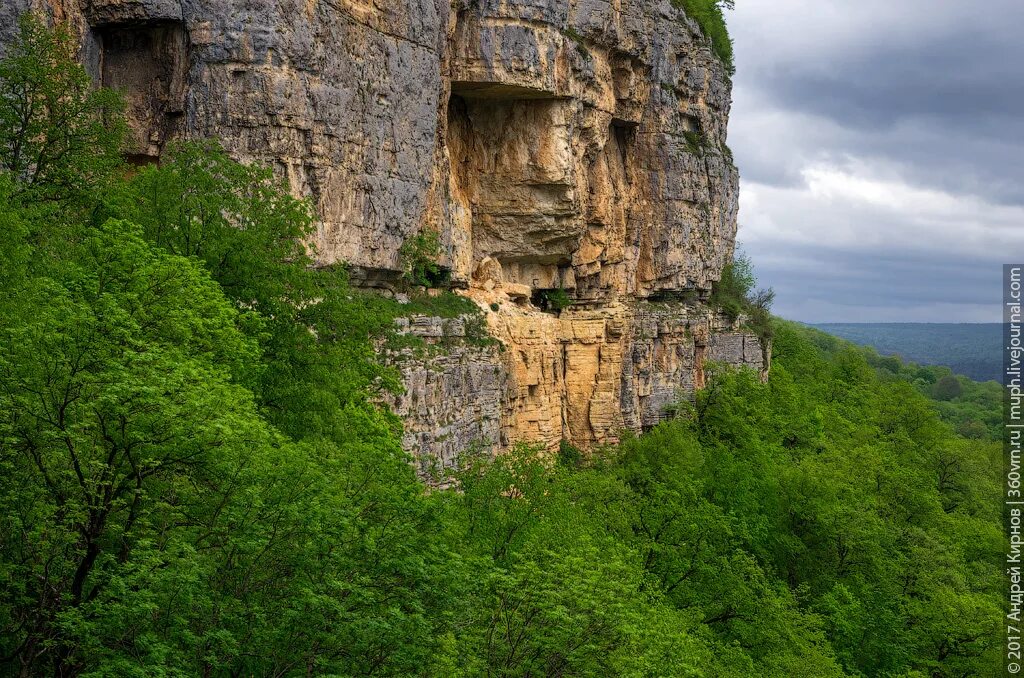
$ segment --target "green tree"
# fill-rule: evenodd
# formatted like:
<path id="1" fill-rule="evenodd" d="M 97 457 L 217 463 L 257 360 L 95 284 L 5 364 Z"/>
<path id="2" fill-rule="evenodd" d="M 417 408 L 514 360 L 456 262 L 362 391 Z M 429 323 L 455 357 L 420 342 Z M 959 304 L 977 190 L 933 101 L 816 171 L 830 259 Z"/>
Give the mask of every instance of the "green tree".
<path id="1" fill-rule="evenodd" d="M 47 28 L 37 15 L 26 12 L 20 17 L 20 31 L 0 65 L 0 171 L 10 174 L 15 180 L 12 198 L 29 202 L 82 200 L 119 169 L 122 163 L 120 152 L 126 128 L 122 115 L 123 103 L 117 94 L 107 89 L 93 87 L 87 74 L 76 60 L 78 44 L 66 27 Z"/>
<path id="2" fill-rule="evenodd" d="M 443 253 L 439 233 L 435 230 L 428 228 L 406 239 L 399 251 L 399 265 L 402 270 L 403 281 L 409 286 L 432 287 L 437 287 L 447 283 L 448 271 L 440 265 L 439 261 Z"/>
<path id="3" fill-rule="evenodd" d="M 751 260 L 745 254 L 738 254 L 733 261 L 726 264 L 722 271 L 721 278 L 713 286 L 710 303 L 731 322 L 736 322 L 740 317 L 746 315 L 749 327 L 765 342 L 770 342 L 775 334 L 770 310 L 776 296 L 772 289 L 755 289 L 756 279 Z"/>
<path id="4" fill-rule="evenodd" d="M 937 381 L 934 385 L 932 391 L 934 397 L 938 400 L 948 401 L 959 397 L 963 394 L 963 389 L 959 379 L 953 375 L 946 375 Z"/>
<path id="5" fill-rule="evenodd" d="M 325 435 L 339 442 L 361 436 L 393 437 L 398 425 L 371 401 L 382 391 L 397 388 L 396 374 L 380 365 L 371 339 L 391 331 L 393 314 L 386 300 L 350 289 L 343 271 L 315 268 L 307 243 L 315 226 L 309 202 L 292 197 L 268 170 L 236 163 L 214 142 L 193 142 L 171 145 L 160 167 L 148 167 L 123 184 L 106 202 L 104 213 L 140 224 L 149 240 L 178 255 L 198 257 L 238 308 L 254 311 L 263 320 L 255 331 L 264 352 L 260 371 L 249 384 L 265 414 L 283 431 L 296 439 Z M 359 409 L 362 423 L 354 427 L 351 417 Z"/>
<path id="6" fill-rule="evenodd" d="M 148 574 L 156 549 L 168 547 L 174 559 L 185 544 L 159 536 L 164 525 L 206 512 L 205 502 L 218 494 L 187 496 L 202 486 L 221 486 L 220 480 L 235 474 L 252 448 L 269 445 L 272 437 L 253 412 L 249 395 L 229 382 L 255 353 L 255 345 L 237 330 L 244 321 L 195 263 L 150 249 L 131 226 L 112 221 L 85 241 L 76 257 L 47 276 L 29 281 L 4 323 L 0 354 L 0 435 L 5 473 L 3 549 L 4 570 L 17 585 L 4 596 L 5 656 L 13 656 L 30 674 L 47 666 L 60 673 L 74 673 L 88 662 L 86 653 L 118 625 L 113 610 L 128 602 L 117 598 Z"/>

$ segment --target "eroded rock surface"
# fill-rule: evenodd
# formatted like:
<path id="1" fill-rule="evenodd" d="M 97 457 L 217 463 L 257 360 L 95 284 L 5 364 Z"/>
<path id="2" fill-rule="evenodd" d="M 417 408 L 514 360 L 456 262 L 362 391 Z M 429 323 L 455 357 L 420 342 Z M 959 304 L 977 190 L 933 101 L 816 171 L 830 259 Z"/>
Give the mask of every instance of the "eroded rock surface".
<path id="1" fill-rule="evenodd" d="M 171 138 L 217 137 L 235 158 L 272 165 L 297 193 L 311 195 L 321 217 L 314 244 L 321 264 L 348 263 L 362 284 L 388 286 L 398 278 L 401 243 L 426 228 L 439 232 L 453 283 L 479 302 L 504 350 L 446 342 L 447 351 L 402 362 L 408 390 L 394 405 L 408 421 L 407 444 L 421 457 L 446 465 L 471 443 L 504 446 L 523 439 L 554 445 L 564 438 L 584 447 L 615 440 L 622 429 L 640 430 L 657 422 L 670 402 L 702 385 L 706 360 L 766 367 L 757 339 L 725 324 L 703 304 L 735 246 L 738 176 L 725 142 L 730 102 L 730 80 L 693 23 L 668 0 L 24 0 L 6 0 L 0 8 L 0 48 L 11 36 L 17 13 L 32 8 L 69 23 L 82 37 L 82 61 L 100 83 L 124 89 L 129 103 L 133 160 L 154 161 Z M 556 290 L 572 303 L 557 315 L 543 309 Z M 425 319 L 412 332 L 432 331 Z"/>
<path id="2" fill-rule="evenodd" d="M 467 293 L 484 307 L 490 335 L 500 340 L 500 347 L 482 347 L 463 341 L 464 330 L 457 322 L 422 317 L 403 322 L 407 331 L 421 337 L 437 349 L 426 357 L 407 354 L 395 363 L 403 369 L 407 391 L 390 403 L 406 422 L 406 446 L 417 455 L 424 471 L 455 468 L 462 454 L 474 450 L 504 449 L 517 442 L 531 442 L 555 450 L 563 439 L 585 449 L 618 441 L 623 431 L 643 432 L 674 413 L 676 405 L 704 385 L 705 367 L 712 362 L 765 371 L 766 354 L 758 337 L 696 303 L 639 301 L 619 302 L 588 309 L 567 309 L 557 315 L 542 312 L 517 295 L 510 298 L 500 286 L 489 292 L 477 288 Z"/>

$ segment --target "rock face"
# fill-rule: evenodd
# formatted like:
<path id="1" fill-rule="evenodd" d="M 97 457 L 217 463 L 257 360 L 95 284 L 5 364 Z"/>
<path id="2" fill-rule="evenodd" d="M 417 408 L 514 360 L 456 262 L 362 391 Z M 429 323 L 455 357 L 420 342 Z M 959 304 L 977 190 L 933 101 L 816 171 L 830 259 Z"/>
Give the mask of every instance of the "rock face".
<path id="1" fill-rule="evenodd" d="M 404 356 L 396 362 L 405 376 L 406 391 L 390 403 L 406 423 L 405 446 L 417 456 L 424 475 L 458 466 L 461 454 L 474 449 L 504 449 L 517 442 L 531 442 L 555 450 L 563 439 L 586 450 L 600 444 L 617 442 L 623 431 L 643 432 L 672 414 L 675 405 L 704 385 L 705 366 L 712 362 L 747 367 L 765 373 L 769 355 L 757 338 L 696 303 L 638 301 L 613 303 L 590 309 L 566 309 L 557 316 L 539 311 L 520 296 L 510 297 L 500 288 L 490 291 L 472 290 L 469 296 L 485 304 L 488 332 L 500 341 L 499 347 L 482 347 L 466 341 L 461 323 L 433 318 L 415 318 L 404 327 L 438 349 L 429 357 Z"/>
<path id="2" fill-rule="evenodd" d="M 126 91 L 135 162 L 155 161 L 170 138 L 217 137 L 235 158 L 272 165 L 297 193 L 311 195 L 321 216 L 314 244 L 322 265 L 347 262 L 363 285 L 388 286 L 399 277 L 401 244 L 426 228 L 438 231 L 452 283 L 480 303 L 503 350 L 443 341 L 448 349 L 428 359 L 403 361 L 408 391 L 394 405 L 408 419 L 407 443 L 424 458 L 448 464 L 471 443 L 503 446 L 522 439 L 556 445 L 563 437 L 584 448 L 657 423 L 669 402 L 703 384 L 703 364 L 712 358 L 766 369 L 767 354 L 753 337 L 727 325 L 703 304 L 734 249 L 738 176 L 725 142 L 731 82 L 695 25 L 668 0 L 39 0 L 6 0 L 0 8 L 0 46 L 10 38 L 17 13 L 32 8 L 71 24 L 82 36 L 82 61 L 99 82 Z M 408 328 L 440 343 L 456 326 L 422 318 Z M 572 305 L 552 314 L 551 302 L 564 296 Z"/>

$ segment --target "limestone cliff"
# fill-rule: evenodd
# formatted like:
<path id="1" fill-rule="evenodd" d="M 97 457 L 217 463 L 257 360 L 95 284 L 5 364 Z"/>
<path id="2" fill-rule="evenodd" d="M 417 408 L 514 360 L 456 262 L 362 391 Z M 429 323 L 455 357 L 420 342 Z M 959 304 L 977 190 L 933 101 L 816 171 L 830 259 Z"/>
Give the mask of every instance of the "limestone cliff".
<path id="1" fill-rule="evenodd" d="M 653 426 L 670 413 L 673 405 L 703 385 L 705 364 L 712 361 L 766 370 L 767 353 L 756 336 L 736 328 L 701 306 L 675 302 L 620 302 L 593 309 L 565 310 L 558 316 L 542 313 L 497 291 L 490 293 L 472 292 L 472 296 L 496 304 L 497 310 L 486 311 L 490 332 L 502 342 L 495 348 L 464 340 L 465 328 L 462 322 L 420 317 L 405 323 L 405 330 L 441 348 L 428 358 L 407 356 L 397 362 L 405 376 L 406 391 L 391 402 L 406 421 L 405 446 L 416 454 L 424 473 L 457 466 L 460 454 L 477 447 L 502 449 L 518 441 L 540 442 L 553 450 L 563 439 L 583 448 L 616 441 L 623 430 L 641 431 Z"/>
<path id="2" fill-rule="evenodd" d="M 402 243 L 425 228 L 439 232 L 452 285 L 479 302 L 503 350 L 458 343 L 458 323 L 418 318 L 407 328 L 449 348 L 430 359 L 402 361 L 408 389 L 393 405 L 407 420 L 407 443 L 423 459 L 447 463 L 472 444 L 504 446 L 521 439 L 555 445 L 563 438 L 585 447 L 655 424 L 670 402 L 702 385 L 704 361 L 713 359 L 765 369 L 767 358 L 756 338 L 724 323 L 703 304 L 735 245 L 738 176 L 725 143 L 731 82 L 695 25 L 668 0 L 6 0 L 0 11 L 0 45 L 9 38 L 16 13 L 32 7 L 73 25 L 82 36 L 82 60 L 99 83 L 123 89 L 128 97 L 133 161 L 155 161 L 170 138 L 215 137 L 238 159 L 269 164 L 299 193 L 312 196 L 321 218 L 315 240 L 320 264 L 348 263 L 360 284 L 387 287 L 397 281 Z M 556 314 L 542 307 L 561 289 L 572 303 Z"/>

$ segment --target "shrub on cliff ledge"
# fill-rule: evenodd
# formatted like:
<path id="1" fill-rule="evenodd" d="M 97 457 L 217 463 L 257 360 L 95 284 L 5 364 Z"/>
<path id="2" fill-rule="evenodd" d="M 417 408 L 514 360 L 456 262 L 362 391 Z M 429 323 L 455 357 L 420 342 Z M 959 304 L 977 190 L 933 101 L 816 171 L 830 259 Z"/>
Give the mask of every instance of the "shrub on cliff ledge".
<path id="1" fill-rule="evenodd" d="M 741 254 L 723 268 L 721 279 L 714 285 L 711 300 L 712 306 L 716 308 L 732 322 L 736 322 L 741 316 L 746 316 L 748 326 L 761 340 L 770 340 L 773 333 L 772 318 L 770 310 L 775 294 L 771 288 L 755 290 L 756 281 L 751 260 L 746 256 Z"/>
<path id="2" fill-rule="evenodd" d="M 448 271 L 438 263 L 443 251 L 440 241 L 440 236 L 436 230 L 427 229 L 409 238 L 403 243 L 399 251 L 399 263 L 402 270 L 402 278 L 408 285 L 427 287 L 440 287 L 447 283 Z"/>
<path id="3" fill-rule="evenodd" d="M 733 9 L 734 4 L 733 0 L 672 0 L 672 5 L 685 11 L 687 15 L 696 21 L 705 35 L 711 40 L 713 50 L 725 66 L 731 76 L 735 71 L 732 39 L 729 35 L 722 9 Z"/>

